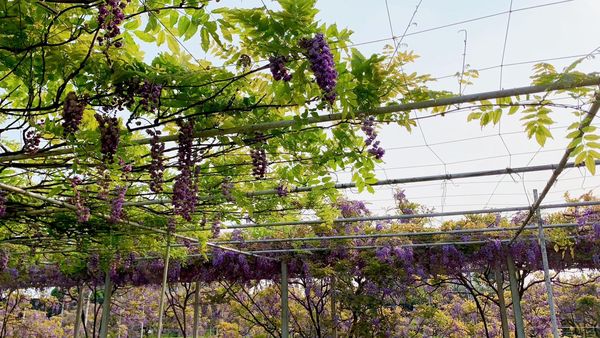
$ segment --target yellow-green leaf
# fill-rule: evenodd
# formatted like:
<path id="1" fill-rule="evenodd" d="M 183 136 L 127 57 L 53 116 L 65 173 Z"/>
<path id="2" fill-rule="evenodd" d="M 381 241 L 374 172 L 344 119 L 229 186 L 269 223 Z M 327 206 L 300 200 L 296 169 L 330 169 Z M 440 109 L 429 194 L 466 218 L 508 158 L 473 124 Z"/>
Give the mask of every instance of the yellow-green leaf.
<path id="1" fill-rule="evenodd" d="M 168 35 L 166 36 L 167 40 L 167 44 L 170 50 L 174 53 L 178 53 L 179 51 L 179 44 L 176 40 L 172 35 Z"/>
<path id="2" fill-rule="evenodd" d="M 179 36 L 183 36 L 187 31 L 190 25 L 190 20 L 187 16 L 183 16 L 179 19 L 178 30 Z"/>
<path id="3" fill-rule="evenodd" d="M 162 45 L 165 41 L 165 33 L 164 31 L 160 31 L 157 35 L 157 42 L 156 42 L 158 46 Z"/>
<path id="4" fill-rule="evenodd" d="M 123 27 L 128 30 L 134 30 L 141 26 L 141 20 L 140 16 L 136 16 L 133 20 L 128 21 Z"/>
<path id="5" fill-rule="evenodd" d="M 579 163 L 583 162 L 587 155 L 587 153 L 586 152 L 583 152 L 579 153 L 575 159 L 575 164 L 579 164 Z"/>
<path id="6" fill-rule="evenodd" d="M 137 37 L 143 41 L 148 42 L 153 42 L 155 41 L 155 37 L 153 35 L 146 32 L 140 31 L 135 31 L 134 33 Z"/>
<path id="7" fill-rule="evenodd" d="M 203 51 L 207 52 L 209 48 L 209 35 L 208 31 L 204 28 L 202 28 L 201 31 L 201 47 L 203 50 Z"/>
<path id="8" fill-rule="evenodd" d="M 585 163 L 586 167 L 591 174 L 594 175 L 595 175 L 596 166 L 595 163 L 593 156 L 587 156 L 585 160 Z"/>

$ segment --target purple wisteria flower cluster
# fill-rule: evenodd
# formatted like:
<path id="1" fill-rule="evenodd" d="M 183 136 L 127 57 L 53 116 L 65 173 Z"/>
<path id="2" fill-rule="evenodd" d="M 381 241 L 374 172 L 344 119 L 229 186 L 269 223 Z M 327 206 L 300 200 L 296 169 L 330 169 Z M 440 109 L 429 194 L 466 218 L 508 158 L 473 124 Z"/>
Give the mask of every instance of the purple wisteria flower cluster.
<path id="1" fill-rule="evenodd" d="M 180 172 L 176 179 L 173 189 L 173 196 L 172 201 L 175 213 L 188 221 L 191 221 L 192 215 L 196 208 L 197 199 L 194 181 L 193 162 L 192 155 L 193 149 L 193 143 L 194 121 L 190 119 L 186 122 L 182 121 L 179 122 L 180 131 L 179 129 L 178 142 L 179 146 L 178 151 L 178 168 Z"/>
<path id="2" fill-rule="evenodd" d="M 114 156 L 116 153 L 120 139 L 119 130 L 118 119 L 107 115 L 103 115 L 96 113 L 95 117 L 99 125 L 100 136 L 101 146 L 101 151 L 103 155 L 103 161 L 111 163 L 114 161 Z"/>
<path id="3" fill-rule="evenodd" d="M 374 128 L 375 119 L 372 115 L 363 120 L 362 124 L 361 129 L 366 135 L 365 144 L 369 147 L 368 153 L 372 155 L 377 159 L 382 159 L 383 155 L 385 154 L 385 150 L 380 146 L 380 141 L 376 139 L 378 135 Z"/>
<path id="4" fill-rule="evenodd" d="M 120 41 L 112 42 L 113 39 L 118 36 L 121 32 L 119 25 L 124 21 L 125 17 L 123 11 L 131 0 L 125 2 L 118 0 L 107 0 L 106 2 L 100 5 L 97 19 L 100 29 L 104 31 L 102 36 L 98 37 L 98 41 L 100 45 L 106 44 L 110 46 L 113 45 L 118 48 L 122 47 L 122 42 Z"/>
<path id="5" fill-rule="evenodd" d="M 292 77 L 285 65 L 286 61 L 286 58 L 282 56 L 273 56 L 269 58 L 269 67 L 272 74 L 274 80 L 278 81 L 282 80 L 286 82 L 290 81 Z"/>
<path id="6" fill-rule="evenodd" d="M 165 148 L 165 144 L 160 141 L 161 130 L 147 130 L 147 132 L 151 137 L 150 145 L 151 149 L 150 156 L 151 154 L 151 160 L 149 169 L 151 181 L 150 186 L 151 191 L 157 193 L 161 193 L 163 189 L 162 185 L 163 183 L 163 177 L 165 168 L 164 163 L 163 155 Z"/>
<path id="7" fill-rule="evenodd" d="M 64 136 L 68 135 L 73 134 L 79 130 L 79 127 L 82 120 L 85 107 L 85 101 L 78 98 L 75 92 L 69 92 L 66 97 L 63 108 L 63 124 L 62 122 Z"/>
<path id="8" fill-rule="evenodd" d="M 336 87 L 338 74 L 335 65 L 332 53 L 323 34 L 319 33 L 310 39 L 302 39 L 300 42 L 300 46 L 305 49 L 306 55 L 311 65 L 311 69 L 319 86 L 322 90 L 324 99 L 331 104 L 333 104 L 336 98 Z"/>
<path id="9" fill-rule="evenodd" d="M 24 143 L 23 150 L 29 154 L 34 154 L 38 152 L 41 139 L 41 134 L 34 129 L 30 129 L 25 132 L 23 136 Z"/>
<path id="10" fill-rule="evenodd" d="M 82 183 L 81 177 L 76 176 L 72 178 L 70 183 L 73 190 L 73 195 L 72 202 L 76 208 L 76 212 L 79 222 L 82 223 L 87 222 L 90 218 L 90 209 L 84 205 L 84 201 L 78 188 Z"/>

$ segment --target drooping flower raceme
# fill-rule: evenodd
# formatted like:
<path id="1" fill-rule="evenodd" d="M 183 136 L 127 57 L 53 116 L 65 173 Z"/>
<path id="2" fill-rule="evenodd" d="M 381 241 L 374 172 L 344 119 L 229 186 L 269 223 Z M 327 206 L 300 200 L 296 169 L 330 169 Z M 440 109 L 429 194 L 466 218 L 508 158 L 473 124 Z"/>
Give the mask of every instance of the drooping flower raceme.
<path id="1" fill-rule="evenodd" d="M 300 46 L 304 49 L 317 83 L 322 90 L 324 99 L 331 104 L 335 101 L 336 95 L 336 87 L 338 74 L 335 68 L 333 56 L 323 34 L 319 33 L 310 39 L 304 39 L 300 41 Z"/>
<path id="2" fill-rule="evenodd" d="M 178 166 L 180 173 L 177 177 L 173 189 L 173 197 L 172 201 L 175 213 L 186 220 L 190 221 L 195 210 L 197 201 L 196 194 L 197 189 L 194 186 L 194 182 L 192 170 L 193 163 L 192 156 L 193 137 L 194 123 L 192 119 L 185 122 L 179 122 L 180 129 L 178 139 L 179 148 L 178 149 Z"/>

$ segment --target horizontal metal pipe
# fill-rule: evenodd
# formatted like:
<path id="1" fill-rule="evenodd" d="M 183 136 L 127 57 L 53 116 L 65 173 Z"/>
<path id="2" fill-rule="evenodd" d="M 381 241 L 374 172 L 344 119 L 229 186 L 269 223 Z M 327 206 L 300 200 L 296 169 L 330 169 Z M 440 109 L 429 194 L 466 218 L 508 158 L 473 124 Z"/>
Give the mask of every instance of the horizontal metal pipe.
<path id="1" fill-rule="evenodd" d="M 520 226 L 514 226 L 512 227 L 498 227 L 490 228 L 468 229 L 463 229 L 444 231 L 414 232 L 387 233 L 352 235 L 325 236 L 319 237 L 306 237 L 284 238 L 274 238 L 251 240 L 246 240 L 242 241 L 238 240 L 216 241 L 213 243 L 222 244 L 258 244 L 271 243 L 294 242 L 316 241 L 331 240 L 342 240 L 365 239 L 379 238 L 400 237 L 415 237 L 424 236 L 447 235 L 456 235 L 476 233 L 504 232 L 520 230 Z M 545 229 L 566 228 L 580 226 L 576 223 L 565 223 L 563 224 L 554 224 L 542 226 Z M 534 230 L 539 227 L 533 225 L 525 227 L 525 230 Z"/>
<path id="2" fill-rule="evenodd" d="M 379 186 L 425 182 L 444 180 L 450 180 L 490 176 L 494 176 L 506 174 L 515 174 L 551 170 L 555 170 L 559 164 L 547 164 L 545 165 L 528 166 L 522 167 L 497 169 L 480 171 L 465 172 L 452 174 L 434 175 L 393 179 L 379 180 L 371 185 L 373 186 Z M 124 202 L 124 206 L 166 205 L 171 203 L 171 199 L 155 199 L 157 200 L 137 201 Z M 269 189 L 245 193 L 247 197 L 261 196 L 266 195 L 273 195 L 278 193 L 276 189 Z M 308 192 L 323 186 L 319 185 L 315 186 L 301 187 L 295 187 L 289 190 L 290 193 Z M 355 188 L 356 184 L 352 182 L 334 184 L 334 189 L 344 189 Z M 580 167 L 584 165 L 571 162 L 565 165 L 565 168 L 569 168 Z M 213 200 L 217 196 L 200 196 L 198 200 L 205 201 Z M 600 160 L 596 160 L 595 164 L 600 166 Z M 55 209 L 58 211 L 67 209 Z M 33 211 L 34 213 L 41 211 Z"/>
<path id="3" fill-rule="evenodd" d="M 497 208 L 455 211 L 421 214 L 384 215 L 378 216 L 353 217 L 349 218 L 339 218 L 332 221 L 335 223 L 345 223 L 388 220 L 414 219 L 447 216 L 455 216 L 477 214 L 499 213 L 531 210 L 529 205 L 524 207 L 517 207 Z M 308 220 L 304 221 L 276 222 L 269 223 L 233 225 L 226 228 L 230 229 L 249 228 L 296 225 L 316 225 L 326 223 L 322 220 Z M 541 205 L 539 209 L 551 209 L 571 207 L 590 206 L 600 205 L 600 201 L 589 201 L 587 202 L 579 202 Z M 209 228 L 196 229 L 193 231 L 209 230 Z"/>
<path id="4" fill-rule="evenodd" d="M 541 165 L 499 169 L 448 174 L 392 179 L 380 180 L 370 185 L 375 186 L 425 182 L 431 181 L 461 179 L 477 177 L 503 175 L 504 174 L 514 174 L 541 171 L 557 169 L 558 164 Z M 271 189 L 245 193 L 250 197 L 255 196 L 277 194 L 277 189 Z M 305 192 L 311 191 L 322 186 L 310 186 L 308 187 L 296 187 L 289 190 L 290 193 Z M 335 185 L 334 188 L 341 189 L 355 188 L 356 184 L 352 182 L 348 183 L 340 183 Z M 572 162 L 566 164 L 564 168 L 583 167 L 583 163 L 577 165 Z M 595 160 L 596 165 L 600 165 L 600 160 Z"/>
<path id="5" fill-rule="evenodd" d="M 347 240 L 358 239 L 381 238 L 408 237 L 430 236 L 439 235 L 456 235 L 474 233 L 480 233 L 501 232 L 516 231 L 520 227 L 496 227 L 494 228 L 460 229 L 455 230 L 441 231 L 417 232 L 386 233 L 355 235 L 345 235 L 333 236 L 311 237 L 277 238 L 237 241 L 232 240 L 224 241 L 214 241 L 211 243 L 221 245 L 234 244 L 261 244 L 270 243 L 293 242 L 323 241 L 328 240 Z M 561 223 L 557 224 L 544 225 L 543 228 L 546 229 L 565 228 L 590 225 L 590 223 L 581 224 L 575 223 Z M 51 254 L 62 253 L 79 252 L 79 250 L 55 250 L 51 251 L 37 252 L 40 254 Z M 170 247 L 184 247 L 184 244 L 174 243 Z M 527 226 L 525 230 L 536 230 L 537 226 Z M 1 241 L 7 243 L 10 239 Z"/>
<path id="6" fill-rule="evenodd" d="M 194 133 L 194 137 L 201 138 L 213 137 L 222 135 L 241 134 L 291 127 L 295 126 L 299 123 L 303 125 L 324 123 L 348 119 L 348 116 L 362 117 L 372 115 L 380 115 L 426 109 L 435 107 L 455 105 L 463 103 L 539 93 L 558 90 L 563 90 L 596 85 L 600 85 L 600 77 L 593 76 L 577 81 L 563 81 L 547 84 L 521 87 L 464 95 L 445 97 L 423 101 L 379 107 L 369 110 L 357 111 L 350 114 L 334 113 L 297 120 L 292 118 L 284 120 L 274 121 L 228 128 L 213 128 L 199 131 Z M 70 147 L 32 154 L 0 155 L 0 163 L 17 160 L 68 154 L 72 152 Z M 144 145 L 151 143 L 151 137 L 129 141 L 131 145 Z M 177 141 L 177 135 L 165 135 L 160 138 L 161 142 Z"/>
<path id="7" fill-rule="evenodd" d="M 485 240 L 478 240 L 474 241 L 459 241 L 445 242 L 423 243 L 415 243 L 395 245 L 395 247 L 409 247 L 413 248 L 426 247 L 434 247 L 450 245 L 465 245 L 484 244 L 490 242 Z M 328 251 L 334 250 L 337 248 L 325 247 L 312 247 L 308 248 L 299 248 L 277 249 L 247 251 L 257 254 L 289 253 L 307 252 Z M 376 249 L 384 247 L 383 245 L 373 245 L 369 246 L 360 246 L 344 247 L 345 249 L 354 250 Z M 537 237 L 527 237 L 523 240 L 528 240 L 535 241 Z M 511 242 L 511 239 L 498 240 L 502 243 L 507 243 Z M 570 239 L 575 238 L 575 236 L 568 236 L 565 238 Z"/>
<path id="8" fill-rule="evenodd" d="M 522 167 L 497 169 L 480 171 L 465 172 L 452 174 L 422 176 L 403 178 L 379 180 L 371 185 L 374 186 L 379 186 L 414 183 L 435 181 L 442 180 L 450 180 L 490 176 L 494 176 L 506 174 L 515 174 L 542 171 L 555 170 L 559 164 L 547 164 L 545 165 L 528 166 Z M 156 199 L 156 200 L 125 202 L 124 206 L 164 205 L 170 204 L 172 200 L 166 199 Z M 278 194 L 277 189 L 269 189 L 249 192 L 244 195 L 251 197 L 269 195 L 274 195 Z M 316 186 L 296 187 L 289 189 L 289 193 L 293 193 L 308 192 L 323 187 L 321 184 Z M 334 184 L 334 189 L 344 189 L 355 188 L 356 184 L 352 182 Z M 213 200 L 218 197 L 213 195 L 211 196 L 200 196 L 198 200 L 205 201 Z M 565 165 L 565 168 L 581 167 L 585 164 L 577 164 L 570 162 Z M 600 160 L 596 160 L 595 164 L 600 166 Z"/>

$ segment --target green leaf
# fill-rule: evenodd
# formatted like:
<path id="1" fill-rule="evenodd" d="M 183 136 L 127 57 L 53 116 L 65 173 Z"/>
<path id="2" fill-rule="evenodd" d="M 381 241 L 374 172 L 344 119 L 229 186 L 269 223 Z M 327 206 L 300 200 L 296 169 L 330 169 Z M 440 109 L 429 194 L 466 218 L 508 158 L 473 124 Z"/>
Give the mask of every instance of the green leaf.
<path id="1" fill-rule="evenodd" d="M 209 48 L 210 43 L 209 38 L 209 33 L 206 28 L 202 28 L 201 31 L 201 47 L 205 53 L 206 52 L 207 52 Z"/>
<path id="2" fill-rule="evenodd" d="M 170 27 L 174 27 L 177 22 L 177 21 L 179 17 L 179 13 L 176 11 L 172 11 L 170 12 L 169 21 L 169 25 Z"/>
<path id="3" fill-rule="evenodd" d="M 587 142 L 586 145 L 587 147 L 594 148 L 600 148 L 600 143 L 596 142 Z"/>
<path id="4" fill-rule="evenodd" d="M 183 36 L 187 31 L 190 26 L 191 21 L 190 20 L 187 16 L 183 16 L 179 19 L 178 30 L 179 36 Z"/>
<path id="5" fill-rule="evenodd" d="M 140 16 L 136 16 L 133 20 L 131 20 L 122 26 L 126 29 L 129 30 L 134 30 L 140 27 L 141 23 L 141 19 Z"/>
<path id="6" fill-rule="evenodd" d="M 189 40 L 191 38 L 196 34 L 198 29 L 198 25 L 192 23 L 188 28 L 185 33 L 184 40 L 185 41 Z"/>
<path id="7" fill-rule="evenodd" d="M 544 147 L 547 138 L 546 135 L 538 130 L 535 134 L 536 140 L 540 146 Z"/>
<path id="8" fill-rule="evenodd" d="M 574 161 L 576 165 L 582 162 L 586 159 L 587 154 L 586 152 L 582 152 L 578 154 Z"/>
<path id="9" fill-rule="evenodd" d="M 156 42 L 158 46 L 161 46 L 165 41 L 165 32 L 161 30 L 159 33 L 158 33 Z"/>
<path id="10" fill-rule="evenodd" d="M 493 124 L 496 125 L 500 120 L 502 115 L 502 111 L 501 109 L 497 109 L 492 112 L 491 113 Z"/>
<path id="11" fill-rule="evenodd" d="M 490 116 L 487 112 L 483 114 L 480 121 L 480 125 L 483 126 L 484 126 L 488 124 L 490 120 Z"/>
<path id="12" fill-rule="evenodd" d="M 179 44 L 175 38 L 171 35 L 168 35 L 166 36 L 167 40 L 167 44 L 170 50 L 174 53 L 178 53 L 180 49 L 179 48 Z"/>
<path id="13" fill-rule="evenodd" d="M 474 113 L 470 113 L 467 118 L 467 122 L 471 122 L 470 121 L 479 119 L 481 117 L 481 113 L 479 112 L 472 112 Z"/>
<path id="14" fill-rule="evenodd" d="M 146 32 L 140 31 L 135 31 L 134 33 L 137 37 L 143 41 L 148 42 L 153 42 L 155 41 L 155 37 L 153 35 Z"/>
<path id="15" fill-rule="evenodd" d="M 573 138 L 577 137 L 580 133 L 580 132 L 581 131 L 578 130 L 574 131 L 570 133 L 565 137 L 567 138 Z"/>
<path id="16" fill-rule="evenodd" d="M 586 167 L 591 174 L 594 175 L 595 175 L 596 166 L 595 163 L 593 156 L 587 156 L 585 160 L 585 163 Z"/>

